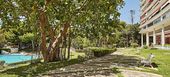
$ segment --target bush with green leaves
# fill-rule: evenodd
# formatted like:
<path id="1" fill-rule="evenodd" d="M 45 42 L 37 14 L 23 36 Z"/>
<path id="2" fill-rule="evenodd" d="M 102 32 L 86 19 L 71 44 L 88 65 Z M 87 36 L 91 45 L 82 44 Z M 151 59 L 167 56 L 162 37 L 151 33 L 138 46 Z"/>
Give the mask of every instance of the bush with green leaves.
<path id="1" fill-rule="evenodd" d="M 135 48 L 139 46 L 138 45 L 137 43 L 131 43 L 131 47 Z"/>
<path id="2" fill-rule="evenodd" d="M 90 49 L 86 49 L 85 55 L 87 56 L 85 56 L 87 60 L 88 59 L 94 58 L 94 54 Z"/>
<path id="3" fill-rule="evenodd" d="M 2 50 L 9 52 L 12 50 L 8 48 L 0 48 L 0 54 Z"/>
<path id="4" fill-rule="evenodd" d="M 84 38 L 80 36 L 79 36 L 74 39 L 73 40 L 73 47 L 77 49 L 82 49 L 86 47 L 89 47 L 90 45 L 90 40 L 86 38 Z"/>
<path id="5" fill-rule="evenodd" d="M 5 42 L 7 41 L 4 34 L 2 30 L 0 30 L 0 48 L 4 46 Z"/>
<path id="6" fill-rule="evenodd" d="M 116 51 L 116 48 L 109 48 L 95 47 L 90 47 L 89 50 L 89 52 L 93 53 L 95 57 L 99 57 L 104 56 L 108 54 L 112 53 Z"/>
<path id="7" fill-rule="evenodd" d="M 84 61 L 85 59 L 85 57 L 83 56 L 78 55 L 78 60 L 80 61 Z"/>
<path id="8" fill-rule="evenodd" d="M 148 46 L 144 45 L 143 47 L 144 49 L 148 49 Z"/>
<path id="9" fill-rule="evenodd" d="M 34 34 L 32 33 L 27 33 L 21 36 L 19 36 L 19 38 L 22 42 L 27 43 L 33 40 L 34 40 Z"/>

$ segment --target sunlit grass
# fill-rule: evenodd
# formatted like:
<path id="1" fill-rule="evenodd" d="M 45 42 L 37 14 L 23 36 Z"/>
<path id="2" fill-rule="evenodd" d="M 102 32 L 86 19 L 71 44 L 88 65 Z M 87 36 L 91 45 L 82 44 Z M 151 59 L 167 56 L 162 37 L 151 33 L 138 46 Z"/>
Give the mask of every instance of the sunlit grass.
<path id="1" fill-rule="evenodd" d="M 72 51 L 71 54 L 70 58 L 73 59 L 79 58 L 77 57 L 79 56 L 85 56 L 85 53 L 81 52 L 76 52 Z"/>
<path id="2" fill-rule="evenodd" d="M 155 67 L 159 70 L 153 70 L 149 67 L 141 67 L 147 70 L 149 72 L 151 72 L 163 75 L 163 77 L 170 77 L 170 51 L 168 50 L 162 50 L 156 49 L 158 50 L 152 49 L 154 50 L 148 49 L 143 49 L 139 51 L 139 50 L 132 48 L 127 48 L 129 49 L 124 49 L 123 53 L 125 54 L 123 55 L 134 55 L 140 57 L 147 58 L 150 53 L 154 54 L 155 56 L 152 60 L 152 62 L 156 63 L 158 66 L 159 67 Z"/>

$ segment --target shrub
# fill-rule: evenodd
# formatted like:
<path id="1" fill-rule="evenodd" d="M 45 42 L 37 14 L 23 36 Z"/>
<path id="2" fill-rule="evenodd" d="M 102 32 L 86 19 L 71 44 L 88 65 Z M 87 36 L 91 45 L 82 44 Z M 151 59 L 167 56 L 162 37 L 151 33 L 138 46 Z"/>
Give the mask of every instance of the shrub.
<path id="1" fill-rule="evenodd" d="M 77 49 L 74 51 L 79 52 L 85 52 L 87 50 L 83 49 Z"/>
<path id="2" fill-rule="evenodd" d="M 91 44 L 90 40 L 88 38 L 84 38 L 80 36 L 79 36 L 74 39 L 73 40 L 73 47 L 77 49 L 82 49 L 90 46 Z"/>
<path id="3" fill-rule="evenodd" d="M 5 62 L 4 60 L 0 60 L 0 68 L 1 70 L 4 66 Z"/>
<path id="4" fill-rule="evenodd" d="M 149 48 L 152 50 L 157 50 L 159 48 Z"/>
<path id="5" fill-rule="evenodd" d="M 2 50 L 9 52 L 12 51 L 8 48 L 0 48 L 0 54 Z"/>
<path id="6" fill-rule="evenodd" d="M 111 53 L 116 51 L 116 48 L 111 48 L 113 49 L 107 48 L 96 47 L 92 47 L 88 49 L 90 50 L 89 51 L 94 54 L 95 57 L 100 57 Z"/>
<path id="7" fill-rule="evenodd" d="M 144 49 L 148 49 L 148 46 L 144 45 L 143 47 Z"/>
<path id="8" fill-rule="evenodd" d="M 6 42 L 7 42 L 6 38 L 5 33 L 1 28 L 0 30 L 0 47 L 3 47 Z"/>
<path id="9" fill-rule="evenodd" d="M 22 42 L 27 43 L 33 40 L 34 40 L 34 34 L 32 33 L 27 33 L 21 36 L 19 36 L 19 38 Z"/>
<path id="10" fill-rule="evenodd" d="M 84 56 L 88 59 L 90 59 L 94 57 L 94 53 L 89 49 L 87 49 L 85 53 L 86 56 Z"/>
<path id="11" fill-rule="evenodd" d="M 134 48 L 138 47 L 138 44 L 136 43 L 131 43 L 131 46 Z"/>
<path id="12" fill-rule="evenodd" d="M 85 57 L 78 55 L 78 60 L 80 61 L 84 61 L 85 59 Z"/>

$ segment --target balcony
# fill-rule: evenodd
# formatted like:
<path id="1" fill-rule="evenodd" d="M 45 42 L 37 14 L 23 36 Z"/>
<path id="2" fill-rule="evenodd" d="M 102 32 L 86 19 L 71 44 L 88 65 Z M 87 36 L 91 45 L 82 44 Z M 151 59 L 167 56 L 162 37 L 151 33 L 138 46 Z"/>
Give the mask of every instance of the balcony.
<path id="1" fill-rule="evenodd" d="M 157 29 L 162 28 L 162 24 L 164 27 L 170 25 L 170 21 L 169 23 L 170 19 L 170 10 L 168 11 L 164 14 L 156 19 L 152 22 L 145 26 L 141 29 L 140 33 L 144 33 L 149 31 L 149 32 L 153 30 L 153 29 Z"/>
<path id="2" fill-rule="evenodd" d="M 145 27 L 143 26 L 147 25 L 157 19 L 165 13 L 170 9 L 169 6 L 170 8 L 170 4 L 168 3 L 164 8 L 160 7 L 160 10 L 156 11 L 155 12 L 151 17 L 151 15 L 146 17 L 148 18 L 146 19 L 149 19 L 145 21 L 148 21 L 143 24 L 141 24 L 140 28 Z"/>
<path id="3" fill-rule="evenodd" d="M 143 17 L 141 20 L 142 21 L 146 19 L 149 21 L 151 20 L 151 17 L 153 17 L 153 15 L 155 15 L 156 12 L 158 12 L 160 10 L 162 11 L 161 9 L 162 9 L 162 7 L 164 7 L 166 5 L 169 4 L 170 0 L 162 0 L 162 1 L 156 0 L 154 1 L 154 2 L 153 1 L 151 5 L 153 6 L 151 8 L 149 7 L 149 8 L 147 8 L 149 10 L 146 12 L 147 13 L 147 15 L 145 15 L 145 17 Z M 145 12 L 142 15 L 144 15 L 145 14 Z M 155 2 L 155 1 L 157 1 Z M 169 8 L 168 8 L 169 9 Z M 148 23 L 147 23 L 148 24 Z M 146 25 L 146 24 L 145 24 Z M 143 26 L 144 26 L 144 25 Z"/>

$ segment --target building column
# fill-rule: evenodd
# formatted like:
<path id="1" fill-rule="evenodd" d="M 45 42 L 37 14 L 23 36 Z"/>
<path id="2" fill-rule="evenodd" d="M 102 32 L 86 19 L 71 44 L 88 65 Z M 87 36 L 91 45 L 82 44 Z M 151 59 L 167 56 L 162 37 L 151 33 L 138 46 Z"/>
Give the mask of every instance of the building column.
<path id="1" fill-rule="evenodd" d="M 149 46 L 149 32 L 147 32 L 146 35 L 146 46 Z"/>
<path id="2" fill-rule="evenodd" d="M 154 29 L 153 34 L 153 44 L 155 47 L 156 43 L 156 34 Z"/>
<path id="3" fill-rule="evenodd" d="M 161 37 L 161 43 L 163 47 L 165 44 L 165 36 L 164 27 L 162 28 Z"/>
<path id="4" fill-rule="evenodd" d="M 143 32 L 141 35 L 141 45 L 143 48 Z"/>

